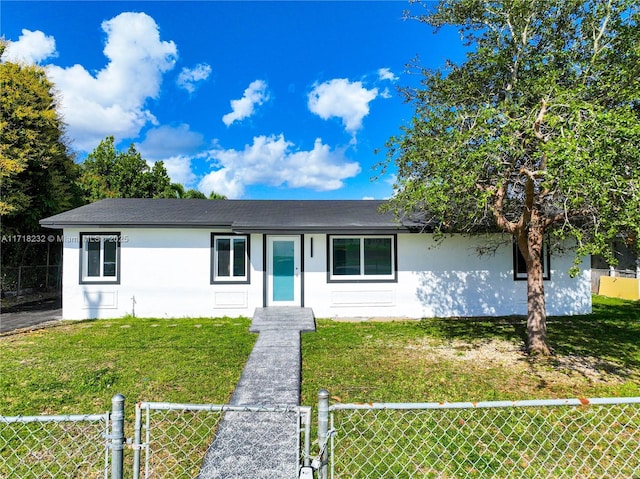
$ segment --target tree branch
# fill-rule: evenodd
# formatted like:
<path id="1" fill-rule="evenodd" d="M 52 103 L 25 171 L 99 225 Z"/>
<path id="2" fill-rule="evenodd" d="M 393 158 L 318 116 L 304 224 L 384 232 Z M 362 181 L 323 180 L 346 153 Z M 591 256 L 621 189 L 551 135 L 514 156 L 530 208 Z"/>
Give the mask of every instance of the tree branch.
<path id="1" fill-rule="evenodd" d="M 504 182 L 495 192 L 495 202 L 491 209 L 494 217 L 499 228 L 513 235 L 515 234 L 518 228 L 518 224 L 508 220 L 504 215 L 504 201 L 507 191 L 508 182 Z"/>
<path id="2" fill-rule="evenodd" d="M 533 130 L 536 137 L 542 142 L 546 142 L 548 140 L 545 136 L 541 131 L 541 127 L 543 120 L 544 116 L 547 111 L 547 102 L 544 98 L 541 101 L 541 107 L 535 120 L 533 124 Z"/>
<path id="3" fill-rule="evenodd" d="M 606 10 L 606 15 L 596 36 L 595 31 L 594 33 L 593 54 L 592 59 L 592 64 L 601 49 L 599 45 L 600 41 L 602 38 L 607 28 L 607 25 L 610 19 L 611 11 L 612 0 L 608 0 Z"/>

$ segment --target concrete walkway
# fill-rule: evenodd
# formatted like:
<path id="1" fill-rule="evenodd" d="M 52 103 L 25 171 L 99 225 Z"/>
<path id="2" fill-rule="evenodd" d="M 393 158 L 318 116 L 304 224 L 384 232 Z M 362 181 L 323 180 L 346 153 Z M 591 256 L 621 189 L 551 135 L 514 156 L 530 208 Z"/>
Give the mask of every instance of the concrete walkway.
<path id="1" fill-rule="evenodd" d="M 315 332 L 315 323 L 312 310 L 307 308 L 256 308 L 250 331 L 260 333 L 230 402 L 234 406 L 263 406 L 267 408 L 279 407 L 277 412 L 227 412 L 219 425 L 215 440 L 208 450 L 198 477 L 199 479 L 230 478 L 259 479 L 297 478 L 298 416 L 297 407 L 300 401 L 301 359 L 300 332 Z"/>

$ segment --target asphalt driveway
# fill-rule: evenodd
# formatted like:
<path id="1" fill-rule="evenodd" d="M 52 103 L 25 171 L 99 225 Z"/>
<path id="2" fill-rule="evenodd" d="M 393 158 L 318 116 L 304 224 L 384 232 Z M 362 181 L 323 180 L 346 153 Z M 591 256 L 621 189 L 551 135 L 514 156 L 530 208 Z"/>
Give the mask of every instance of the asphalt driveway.
<path id="1" fill-rule="evenodd" d="M 0 335 L 19 330 L 28 329 L 35 329 L 53 324 L 60 321 L 62 317 L 61 298 L 50 298 L 17 305 L 2 309 L 0 316 Z"/>

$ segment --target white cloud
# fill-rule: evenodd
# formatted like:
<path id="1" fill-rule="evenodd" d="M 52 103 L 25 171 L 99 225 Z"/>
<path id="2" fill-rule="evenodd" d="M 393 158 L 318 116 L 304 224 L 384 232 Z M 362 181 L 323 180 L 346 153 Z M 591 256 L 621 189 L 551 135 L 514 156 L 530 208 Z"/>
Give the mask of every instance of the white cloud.
<path id="1" fill-rule="evenodd" d="M 30 64 L 36 64 L 48 58 L 55 57 L 58 55 L 56 50 L 55 39 L 51 36 L 47 36 L 41 31 L 31 31 L 26 29 L 22 29 L 22 33 L 17 41 L 10 42 L 5 51 L 3 57 L 10 61 L 17 62 L 24 62 Z"/>
<path id="2" fill-rule="evenodd" d="M 188 187 L 194 185 L 197 179 L 197 178 L 191 168 L 192 157 L 180 155 L 162 159 L 164 165 L 167 171 L 167 173 L 173 183 L 180 183 Z"/>
<path id="3" fill-rule="evenodd" d="M 384 182 L 391 186 L 395 186 L 395 185 L 397 181 L 397 174 L 389 174 L 389 173 L 385 175 L 386 177 L 384 180 Z"/>
<path id="4" fill-rule="evenodd" d="M 144 106 L 148 98 L 158 98 L 163 74 L 174 68 L 177 52 L 174 42 L 161 41 L 157 24 L 151 17 L 143 13 L 125 12 L 101 24 L 108 37 L 103 52 L 110 62 L 94 76 L 81 65 L 64 68 L 49 65 L 48 72 L 61 94 L 61 113 L 68 126 L 68 134 L 74 141 L 74 147 L 86 151 L 93 149 L 106 135 L 113 135 L 119 138 L 132 138 L 137 136 L 142 128 L 149 123 L 156 124 L 156 118 Z"/>
<path id="5" fill-rule="evenodd" d="M 313 89 L 308 96 L 308 109 L 325 120 L 334 117 L 340 118 L 347 132 L 353 135 L 362 127 L 362 120 L 369 112 L 369 103 L 378 96 L 378 89 L 374 88 L 370 90 L 366 89 L 359 81 L 351 82 L 347 79 L 335 79 L 319 84 L 315 84 Z"/>
<path id="6" fill-rule="evenodd" d="M 191 69 L 184 67 L 180 73 L 177 80 L 177 85 L 190 93 L 194 93 L 197 83 L 206 80 L 210 76 L 212 69 L 207 63 L 201 63 Z"/>
<path id="7" fill-rule="evenodd" d="M 234 175 L 233 171 L 226 169 L 223 169 L 211 172 L 201 179 L 198 185 L 198 190 L 208 196 L 213 192 L 226 196 L 227 198 L 234 199 L 242 197 L 244 190 L 244 186 L 242 183 L 240 178 Z"/>
<path id="8" fill-rule="evenodd" d="M 197 132 L 191 131 L 189 125 L 182 124 L 176 127 L 165 125 L 148 130 L 143 141 L 136 146 L 138 150 L 146 159 L 157 160 L 175 156 L 188 155 L 194 154 L 203 145 L 203 135 Z"/>
<path id="9" fill-rule="evenodd" d="M 242 98 L 237 100 L 231 100 L 230 105 L 231 103 L 232 112 L 224 115 L 222 120 L 229 127 L 234 121 L 239 121 L 252 115 L 256 105 L 261 105 L 270 98 L 267 89 L 267 83 L 262 80 L 254 80 L 245 91 Z"/>
<path id="10" fill-rule="evenodd" d="M 398 77 L 393 74 L 389 68 L 380 68 L 378 71 L 378 75 L 380 80 L 384 81 L 385 80 L 394 82 L 398 80 Z"/>
<path id="11" fill-rule="evenodd" d="M 191 185 L 195 183 L 197 178 L 191 168 L 191 163 L 203 143 L 203 135 L 190 130 L 189 125 L 183 124 L 176 127 L 165 125 L 147 131 L 145 139 L 135 146 L 144 158 L 152 162 L 162 160 L 172 181 L 186 185 Z"/>
<path id="12" fill-rule="evenodd" d="M 338 189 L 344 185 L 343 180 L 357 175 L 361 171 L 358 162 L 348 162 L 341 150 L 333 150 L 317 138 L 311 151 L 294 151 L 294 145 L 286 140 L 283 135 L 254 137 L 252 145 L 246 145 L 243 151 L 215 149 L 209 153 L 216 170 L 209 173 L 199 182 L 198 189 L 207 195 L 212 191 L 223 194 L 230 198 L 237 198 L 243 195 L 245 186 L 259 184 L 277 187 L 285 185 L 291 188 L 308 188 L 319 191 L 326 191 Z"/>

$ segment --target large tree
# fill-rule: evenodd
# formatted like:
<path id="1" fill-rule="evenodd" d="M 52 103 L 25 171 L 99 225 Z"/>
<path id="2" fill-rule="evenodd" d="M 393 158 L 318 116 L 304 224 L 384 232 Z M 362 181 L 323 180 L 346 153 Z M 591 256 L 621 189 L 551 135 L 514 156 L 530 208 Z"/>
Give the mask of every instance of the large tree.
<path id="1" fill-rule="evenodd" d="M 81 175 L 79 184 L 85 196 L 86 201 L 91 202 L 106 198 L 170 198 L 193 199 L 208 199 L 204 194 L 194 189 L 185 190 L 182 184 L 171 182 L 163 162 L 158 160 L 151 167 L 142 157 L 133 144 L 125 151 L 119 151 L 115 145 L 115 140 L 113 136 L 108 136 L 90 153 L 81 165 Z M 209 199 L 227 199 L 223 196 L 212 191 Z"/>
<path id="2" fill-rule="evenodd" d="M 53 84 L 48 80 L 44 69 L 40 66 L 6 61 L 2 57 L 6 43 L 0 39 L 0 203 L 1 231 L 3 238 L 1 263 L 3 267 L 30 264 L 43 264 L 49 259 L 50 245 L 40 242 L 35 243 L 26 240 L 26 236 L 33 238 L 46 238 L 51 230 L 41 230 L 38 222 L 41 218 L 59 213 L 81 204 L 81 193 L 75 182 L 78 175 L 78 168 L 65 140 L 65 128 L 58 110 L 58 103 Z"/>
<path id="3" fill-rule="evenodd" d="M 74 182 L 79 174 L 64 137 L 64 125 L 58 112 L 58 104 L 52 83 L 48 80 L 42 67 L 5 61 L 0 64 L 0 210 L 4 234 L 32 234 L 39 230 L 38 222 L 42 217 L 58 213 L 79 204 L 79 193 Z M 6 44 L 0 41 L 0 58 Z"/>
<path id="4" fill-rule="evenodd" d="M 576 267 L 584 254 L 605 252 L 610 239 L 621 236 L 637 247 L 640 231 L 640 6 L 633 0 L 515 0 L 507 1 L 451 0 L 424 4 L 425 10 L 414 18 L 433 27 L 456 27 L 469 50 L 465 62 L 432 71 L 413 63 L 422 75 L 420 87 L 401 89 L 407 100 L 415 105 L 416 113 L 411 123 L 388 142 L 387 166 L 394 163 L 398 170 L 392 207 L 445 231 L 475 233 L 496 228 L 513 236 L 527 265 L 528 348 L 531 353 L 548 354 L 543 273 L 543 240 L 551 236 L 576 239 Z"/>
<path id="5" fill-rule="evenodd" d="M 87 157 L 81 165 L 81 175 L 79 183 L 85 195 L 86 200 L 90 202 L 106 198 L 154 198 L 173 197 L 175 193 L 164 165 L 161 161 L 155 163 L 151 167 L 142 157 L 132 144 L 127 151 L 116 150 L 114 136 L 109 136 L 103 140 Z"/>

